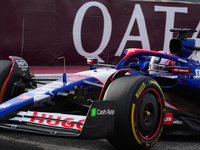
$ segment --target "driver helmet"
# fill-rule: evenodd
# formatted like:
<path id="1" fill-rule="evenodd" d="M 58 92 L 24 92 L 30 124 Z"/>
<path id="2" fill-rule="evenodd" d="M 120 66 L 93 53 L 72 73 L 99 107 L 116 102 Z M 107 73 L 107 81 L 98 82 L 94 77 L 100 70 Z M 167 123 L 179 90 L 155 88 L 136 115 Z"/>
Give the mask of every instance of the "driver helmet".
<path id="1" fill-rule="evenodd" d="M 149 74 L 154 74 L 160 72 L 158 73 L 167 72 L 168 67 L 174 65 L 175 65 L 175 61 L 174 61 L 167 59 L 159 57 L 153 56 L 152 55 L 149 65 Z M 168 52 L 163 52 L 166 53 Z"/>

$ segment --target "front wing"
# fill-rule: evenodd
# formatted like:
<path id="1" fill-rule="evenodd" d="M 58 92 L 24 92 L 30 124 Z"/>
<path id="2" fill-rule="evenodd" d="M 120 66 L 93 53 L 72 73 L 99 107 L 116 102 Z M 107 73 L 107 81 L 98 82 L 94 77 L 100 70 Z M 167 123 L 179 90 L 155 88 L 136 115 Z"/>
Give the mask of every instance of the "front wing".
<path id="1" fill-rule="evenodd" d="M 0 123 L 0 128 L 22 131 L 37 133 L 47 134 L 60 136 L 77 137 L 81 137 L 91 139 L 96 139 L 106 137 L 113 133 L 114 124 L 115 110 L 115 101 L 91 101 L 91 104 L 89 108 L 86 116 L 80 115 L 67 114 L 57 113 L 46 112 L 30 111 L 20 111 L 15 115 L 5 121 Z"/>

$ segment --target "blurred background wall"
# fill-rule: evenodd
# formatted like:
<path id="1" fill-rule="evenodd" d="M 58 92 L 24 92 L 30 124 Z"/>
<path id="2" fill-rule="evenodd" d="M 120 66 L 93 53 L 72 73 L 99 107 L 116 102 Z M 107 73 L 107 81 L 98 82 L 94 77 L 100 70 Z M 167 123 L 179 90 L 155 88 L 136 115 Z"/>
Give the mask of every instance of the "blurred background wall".
<path id="1" fill-rule="evenodd" d="M 13 55 L 22 57 L 28 62 L 30 66 L 58 66 L 63 64 L 62 60 L 56 59 L 61 56 L 65 56 L 67 65 L 85 65 L 85 57 L 94 57 L 98 58 L 100 62 L 115 64 L 124 56 L 123 51 L 126 48 L 138 48 L 169 51 L 169 40 L 177 35 L 171 33 L 168 29 L 175 28 L 189 28 L 196 29 L 197 32 L 188 36 L 195 38 L 200 37 L 199 31 L 200 29 L 200 15 L 199 10 L 200 6 L 200 2 L 196 1 L 145 1 L 123 0 L 86 0 L 82 1 L 78 0 L 0 0 L 0 59 L 8 59 L 8 56 Z"/>

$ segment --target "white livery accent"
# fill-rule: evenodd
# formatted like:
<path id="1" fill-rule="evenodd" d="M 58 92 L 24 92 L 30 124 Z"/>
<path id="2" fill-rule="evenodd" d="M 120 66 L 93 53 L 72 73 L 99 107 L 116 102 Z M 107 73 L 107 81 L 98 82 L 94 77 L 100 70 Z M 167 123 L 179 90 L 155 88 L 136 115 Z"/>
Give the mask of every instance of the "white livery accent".
<path id="1" fill-rule="evenodd" d="M 29 123 L 38 124 L 55 127 L 65 128 L 70 129 L 81 130 L 85 121 L 86 117 L 86 116 L 75 115 L 65 114 L 57 113 L 39 112 L 30 111 L 24 112 L 26 111 L 22 111 L 18 113 L 16 117 L 10 119 L 8 120 L 14 121 L 25 122 Z"/>
<path id="2" fill-rule="evenodd" d="M 85 71 L 74 74 L 75 75 L 79 75 L 91 77 L 98 78 L 96 79 L 100 80 L 104 85 L 106 81 L 110 75 L 116 71 L 115 69 L 105 68 L 100 68 L 100 69 Z"/>

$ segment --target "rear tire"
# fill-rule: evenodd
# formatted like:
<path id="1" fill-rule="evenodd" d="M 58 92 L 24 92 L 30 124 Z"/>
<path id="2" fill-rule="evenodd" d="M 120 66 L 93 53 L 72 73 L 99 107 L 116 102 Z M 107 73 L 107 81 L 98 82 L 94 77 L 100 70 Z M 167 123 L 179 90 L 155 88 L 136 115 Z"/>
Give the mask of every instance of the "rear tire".
<path id="1" fill-rule="evenodd" d="M 118 78 L 111 83 L 108 88 L 104 96 L 104 100 L 116 100 L 116 104 L 114 132 L 112 136 L 108 137 L 108 141 L 114 146 L 118 148 L 129 149 L 133 148 L 140 149 L 147 149 L 153 146 L 158 140 L 160 136 L 163 129 L 164 119 L 164 110 L 165 112 L 164 97 L 162 91 L 156 81 L 149 77 L 143 76 L 125 76 Z"/>
<path id="2" fill-rule="evenodd" d="M 16 67 L 16 71 L 11 71 L 13 70 L 12 65 L 13 67 L 13 62 L 10 60 L 0 60 L 0 103 L 7 101 L 7 100 L 19 95 L 25 92 L 26 88 L 32 88 L 36 87 L 36 84 L 27 79 L 34 78 L 34 75 L 32 71 L 28 68 L 27 67 L 27 71 L 22 71 L 20 67 Z M 10 76 L 8 75 L 11 74 Z M 12 72 L 12 74 L 10 73 Z M 10 77 L 11 76 L 13 77 Z"/>
<path id="3" fill-rule="evenodd" d="M 12 66 L 12 61 L 8 60 L 0 60 L 0 89 L 2 87 L 5 81 L 8 76 Z"/>

